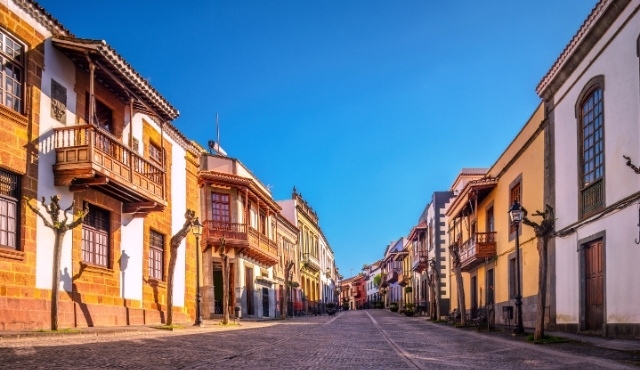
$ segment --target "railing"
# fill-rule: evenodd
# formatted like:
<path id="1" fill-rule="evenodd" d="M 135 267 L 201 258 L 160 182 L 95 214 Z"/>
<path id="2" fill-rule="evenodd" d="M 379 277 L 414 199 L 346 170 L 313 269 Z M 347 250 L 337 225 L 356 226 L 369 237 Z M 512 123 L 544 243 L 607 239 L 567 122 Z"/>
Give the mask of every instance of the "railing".
<path id="1" fill-rule="evenodd" d="M 393 270 L 388 273 L 387 280 L 388 283 L 393 283 L 397 282 L 398 278 L 398 272 L 394 270 Z"/>
<path id="2" fill-rule="evenodd" d="M 216 221 L 208 220 L 203 223 L 203 225 L 207 233 L 207 237 L 224 237 L 230 239 L 236 239 L 247 240 L 246 225 L 243 223 L 235 223 L 220 221 Z"/>
<path id="3" fill-rule="evenodd" d="M 62 155 L 57 155 L 57 164 L 78 163 L 94 163 L 138 186 L 149 189 L 149 186 L 144 186 L 144 182 L 150 182 L 161 189 L 164 185 L 164 170 L 159 166 L 145 159 L 132 150 L 126 147 L 115 138 L 107 132 L 92 125 L 79 125 L 54 129 L 54 146 L 57 151 L 63 150 Z M 78 149 L 82 150 L 83 146 L 88 153 L 80 153 Z"/>
<path id="4" fill-rule="evenodd" d="M 249 226 L 248 231 L 250 246 L 255 247 L 264 252 L 274 256 L 278 256 L 278 250 L 276 242 L 270 239 L 265 235 L 261 233 L 253 227 Z"/>
<path id="5" fill-rule="evenodd" d="M 582 190 L 582 214 L 584 215 L 589 213 L 603 206 L 604 205 L 603 186 L 603 180 L 598 180 Z"/>
<path id="6" fill-rule="evenodd" d="M 482 233 L 476 233 L 469 239 L 463 243 L 459 250 L 460 260 L 462 264 L 472 259 L 488 257 L 495 255 L 496 251 L 495 246 L 495 240 L 496 232 L 486 232 Z"/>

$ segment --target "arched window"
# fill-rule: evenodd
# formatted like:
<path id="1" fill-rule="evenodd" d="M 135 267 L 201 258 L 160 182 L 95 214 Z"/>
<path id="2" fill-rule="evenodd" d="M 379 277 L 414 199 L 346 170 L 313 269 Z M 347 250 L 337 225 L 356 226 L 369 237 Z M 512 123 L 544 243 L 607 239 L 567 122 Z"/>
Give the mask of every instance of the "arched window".
<path id="1" fill-rule="evenodd" d="M 587 217 L 601 209 L 604 205 L 604 172 L 605 168 L 604 155 L 604 76 L 595 76 L 584 88 L 576 105 L 576 116 L 578 120 L 579 154 L 579 165 L 580 205 L 580 212 L 582 217 Z"/>

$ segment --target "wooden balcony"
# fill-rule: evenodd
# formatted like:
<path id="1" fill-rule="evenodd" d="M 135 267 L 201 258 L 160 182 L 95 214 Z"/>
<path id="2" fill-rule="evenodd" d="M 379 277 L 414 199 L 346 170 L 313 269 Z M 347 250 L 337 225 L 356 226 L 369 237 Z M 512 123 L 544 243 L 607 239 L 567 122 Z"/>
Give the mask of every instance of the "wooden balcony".
<path id="1" fill-rule="evenodd" d="M 381 278 L 380 287 L 383 288 L 388 287 L 387 275 L 384 273 L 381 274 Z"/>
<path id="2" fill-rule="evenodd" d="M 275 266 L 278 262 L 278 250 L 276 242 L 270 239 L 253 228 L 243 223 L 234 223 L 208 220 L 203 223 L 204 227 L 204 237 L 209 245 L 219 246 L 221 236 L 225 238 L 226 245 L 237 249 L 237 254 L 245 256 L 258 262 L 266 266 Z"/>
<path id="3" fill-rule="evenodd" d="M 470 239 L 463 243 L 460 249 L 460 258 L 462 271 L 469 271 L 484 263 L 486 258 L 490 258 L 496 256 L 496 242 L 495 240 L 496 232 L 487 232 L 483 233 L 477 233 L 470 238 Z"/>
<path id="4" fill-rule="evenodd" d="M 161 211 L 166 207 L 164 181 L 165 171 L 161 166 L 145 159 L 135 152 L 127 147 L 107 132 L 92 125 L 79 125 L 54 129 L 53 144 L 56 155 L 56 161 L 53 167 L 54 175 L 54 182 L 56 186 L 69 186 L 71 191 L 84 190 L 88 188 L 93 188 L 123 202 L 123 213 L 131 213 L 137 216 L 143 216 L 154 211 Z"/>
<path id="5" fill-rule="evenodd" d="M 396 283 L 398 280 L 398 272 L 394 270 L 391 271 L 390 270 L 387 276 L 387 282 L 390 284 Z"/>
<path id="6" fill-rule="evenodd" d="M 428 257 L 427 253 L 429 253 L 425 250 L 422 250 L 418 251 L 417 255 L 413 262 L 412 269 L 414 271 L 420 273 L 428 269 L 429 266 L 428 261 Z"/>
<path id="7" fill-rule="evenodd" d="M 411 280 L 411 276 L 408 274 L 400 274 L 398 278 L 398 285 L 403 286 L 403 287 L 409 284 Z"/>
<path id="8" fill-rule="evenodd" d="M 304 253 L 302 257 L 301 262 L 302 262 L 304 267 L 308 270 L 315 273 L 320 271 L 320 264 L 318 260 L 313 256 L 307 253 Z"/>

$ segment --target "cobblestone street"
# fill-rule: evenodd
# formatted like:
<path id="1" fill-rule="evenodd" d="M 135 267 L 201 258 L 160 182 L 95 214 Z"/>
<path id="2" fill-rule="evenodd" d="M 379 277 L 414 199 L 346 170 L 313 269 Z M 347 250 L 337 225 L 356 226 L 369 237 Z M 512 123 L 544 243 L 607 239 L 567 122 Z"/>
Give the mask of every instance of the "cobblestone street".
<path id="1" fill-rule="evenodd" d="M 602 350 L 576 345 L 534 345 L 503 335 L 489 334 L 432 323 L 421 317 L 409 318 L 383 310 L 346 311 L 333 317 L 325 316 L 296 318 L 286 321 L 242 322 L 240 326 L 223 327 L 210 320 L 206 328 L 189 328 L 172 332 L 147 328 L 139 331 L 103 332 L 51 336 L 46 334 L 0 340 L 0 369 L 42 368 L 172 368 L 197 369 L 232 368 L 325 369 L 387 369 L 468 368 L 621 369 L 640 364 L 626 353 L 602 356 Z"/>

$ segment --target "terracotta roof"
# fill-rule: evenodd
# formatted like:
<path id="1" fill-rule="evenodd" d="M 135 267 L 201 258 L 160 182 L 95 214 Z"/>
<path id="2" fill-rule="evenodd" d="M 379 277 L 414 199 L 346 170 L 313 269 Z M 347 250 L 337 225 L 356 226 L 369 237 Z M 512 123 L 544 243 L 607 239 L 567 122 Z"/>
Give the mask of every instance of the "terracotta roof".
<path id="1" fill-rule="evenodd" d="M 221 182 L 227 184 L 246 187 L 254 193 L 259 198 L 273 209 L 279 212 L 282 208 L 266 193 L 257 185 L 253 179 L 251 179 L 235 175 L 213 171 L 200 171 L 198 174 L 199 181 Z"/>
<path id="2" fill-rule="evenodd" d="M 417 231 L 421 230 L 425 230 L 428 229 L 428 226 L 426 221 L 422 221 L 417 225 L 412 228 L 407 239 L 411 241 L 415 240 L 414 239 L 417 235 Z"/>
<path id="3" fill-rule="evenodd" d="M 13 0 L 17 6 L 24 10 L 28 14 L 37 20 L 42 25 L 49 30 L 52 34 L 56 35 L 73 36 L 71 32 L 67 29 L 54 17 L 35 1 L 31 0 Z"/>
<path id="4" fill-rule="evenodd" d="M 486 195 L 485 193 L 496 187 L 499 179 L 495 178 L 488 177 L 475 180 L 469 181 L 457 197 L 453 201 L 449 207 L 446 212 L 447 216 L 451 216 L 456 215 L 465 208 L 466 208 L 466 204 L 465 204 L 470 197 L 472 191 L 479 192 L 481 196 Z"/>
<path id="5" fill-rule="evenodd" d="M 178 110 L 172 106 L 168 101 L 121 56 L 103 40 L 85 39 L 63 36 L 59 36 L 52 39 L 52 44 L 68 56 L 77 64 L 87 69 L 86 54 L 90 55 L 98 63 L 116 77 L 132 92 L 147 105 L 154 110 L 159 117 L 165 120 L 175 120 L 179 115 Z M 124 99 L 129 91 L 122 92 L 118 91 L 114 91 L 120 98 Z M 122 89 L 122 86 L 107 86 L 113 90 L 118 88 Z"/>
<path id="6" fill-rule="evenodd" d="M 538 84 L 535 90 L 540 97 L 549 86 L 572 55 L 577 51 L 579 46 L 583 41 L 596 23 L 602 16 L 610 5 L 614 4 L 617 0 L 600 0 L 595 6 L 590 13 L 577 32 L 566 46 L 549 70 Z"/>

